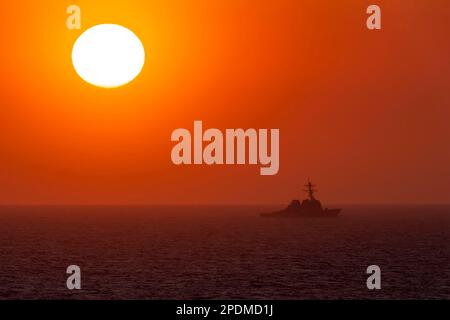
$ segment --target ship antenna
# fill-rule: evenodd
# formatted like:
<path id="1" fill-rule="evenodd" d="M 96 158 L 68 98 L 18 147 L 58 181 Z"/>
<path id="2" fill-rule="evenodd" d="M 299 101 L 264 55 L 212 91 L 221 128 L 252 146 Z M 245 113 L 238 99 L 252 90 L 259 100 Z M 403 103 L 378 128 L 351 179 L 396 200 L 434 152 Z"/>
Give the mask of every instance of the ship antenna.
<path id="1" fill-rule="evenodd" d="M 309 179 L 308 178 L 308 183 L 304 186 L 307 188 L 303 190 L 306 192 L 307 192 L 310 199 L 310 200 L 314 200 L 314 192 L 318 191 L 317 190 L 313 184 L 311 183 Z"/>

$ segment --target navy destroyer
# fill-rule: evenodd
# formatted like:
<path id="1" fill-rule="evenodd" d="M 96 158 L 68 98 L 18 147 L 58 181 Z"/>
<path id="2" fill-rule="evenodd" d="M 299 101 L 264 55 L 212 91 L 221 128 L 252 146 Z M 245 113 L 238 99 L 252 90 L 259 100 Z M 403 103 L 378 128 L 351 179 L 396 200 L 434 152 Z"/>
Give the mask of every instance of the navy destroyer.
<path id="1" fill-rule="evenodd" d="M 264 217 L 277 218 L 288 217 L 297 218 L 295 217 L 304 218 L 332 218 L 337 217 L 341 210 L 342 209 L 333 209 L 323 208 L 321 202 L 314 197 L 314 194 L 317 190 L 313 184 L 309 180 L 305 187 L 307 188 L 303 190 L 307 193 L 308 197 L 301 202 L 298 200 L 292 200 L 288 207 L 280 211 L 271 212 L 267 213 L 262 213 L 261 216 Z"/>

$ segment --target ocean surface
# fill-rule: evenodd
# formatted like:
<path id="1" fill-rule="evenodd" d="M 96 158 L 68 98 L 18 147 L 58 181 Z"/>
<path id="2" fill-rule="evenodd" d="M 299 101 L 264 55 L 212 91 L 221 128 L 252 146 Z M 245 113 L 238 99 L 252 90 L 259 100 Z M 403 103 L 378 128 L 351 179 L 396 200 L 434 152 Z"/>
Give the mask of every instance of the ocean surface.
<path id="1" fill-rule="evenodd" d="M 450 206 L 345 206 L 341 216 L 335 219 L 274 219 L 260 218 L 257 213 L 271 210 L 275 207 L 237 206 L 172 207 L 43 206 L 39 207 L 0 207 L 0 299 L 350 299 L 358 298 L 369 299 L 450 299 Z M 81 266 L 81 291 L 69 291 L 66 287 L 66 268 L 72 264 Z M 369 291 L 366 286 L 366 267 L 377 264 L 381 269 L 381 290 Z"/>

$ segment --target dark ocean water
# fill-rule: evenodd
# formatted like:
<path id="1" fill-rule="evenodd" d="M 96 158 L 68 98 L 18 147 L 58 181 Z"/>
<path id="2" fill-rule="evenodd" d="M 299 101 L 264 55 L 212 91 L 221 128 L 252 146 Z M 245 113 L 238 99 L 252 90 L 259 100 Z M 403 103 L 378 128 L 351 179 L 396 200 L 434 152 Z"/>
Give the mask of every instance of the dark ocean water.
<path id="1" fill-rule="evenodd" d="M 439 206 L 395 207 L 346 207 L 338 219 L 262 219 L 256 214 L 271 208 L 257 207 L 67 207 L 0 207 L 0 299 L 51 299 L 55 298 L 98 299 L 330 299 L 339 298 L 450 299 L 450 207 Z M 72 264 L 80 265 L 82 272 L 82 290 L 73 292 L 66 289 L 66 267 Z M 368 291 L 366 287 L 366 267 L 373 264 L 380 265 L 382 274 L 382 291 Z"/>

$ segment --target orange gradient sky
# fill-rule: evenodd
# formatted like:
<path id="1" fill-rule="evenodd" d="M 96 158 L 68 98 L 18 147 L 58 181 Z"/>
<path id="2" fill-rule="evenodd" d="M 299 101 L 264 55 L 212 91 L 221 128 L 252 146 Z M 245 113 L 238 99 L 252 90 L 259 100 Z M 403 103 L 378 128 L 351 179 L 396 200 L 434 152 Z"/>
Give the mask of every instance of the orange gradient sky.
<path id="1" fill-rule="evenodd" d="M 103 1 L 21 1 L 4 1 L 0 9 L 1 68 L 0 97 L 0 204 L 98 204 L 269 203 L 283 203 L 300 194 L 301 187 L 309 176 L 319 187 L 319 198 L 328 203 L 450 203 L 450 2 L 446 0 L 334 1 L 317 0 L 239 1 Z M 202 120 L 205 127 L 226 128 L 280 128 L 280 173 L 275 176 L 259 176 L 259 166 L 174 166 L 170 158 L 172 130 L 183 127 L 191 129 L 194 120 Z M 100 23 L 116 23 L 127 27 L 137 34 L 145 46 L 147 58 L 142 74 L 129 85 L 111 90 L 94 87 L 80 80 L 71 65 L 72 44 L 85 29 Z M 366 7 L 374 2 L 382 6 L 383 30 L 370 32 L 365 26 Z M 73 31 L 66 29 L 66 7 L 74 2 L 82 9 L 82 29 Z"/>

